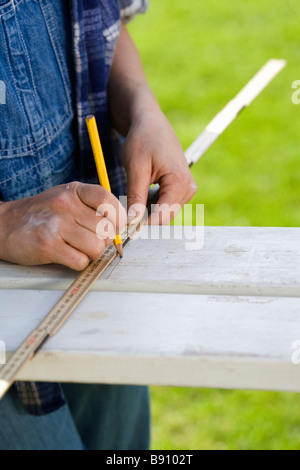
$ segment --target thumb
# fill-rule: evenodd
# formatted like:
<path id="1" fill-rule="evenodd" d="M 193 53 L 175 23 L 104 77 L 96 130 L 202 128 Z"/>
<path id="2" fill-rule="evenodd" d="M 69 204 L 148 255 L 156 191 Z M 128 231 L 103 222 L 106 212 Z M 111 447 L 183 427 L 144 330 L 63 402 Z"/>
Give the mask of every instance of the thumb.
<path id="1" fill-rule="evenodd" d="M 151 183 L 151 164 L 148 164 L 140 155 L 139 158 L 131 158 L 127 165 L 127 180 L 128 184 L 127 199 L 128 221 L 129 223 L 138 222 L 143 216 L 146 209 L 149 187 Z"/>

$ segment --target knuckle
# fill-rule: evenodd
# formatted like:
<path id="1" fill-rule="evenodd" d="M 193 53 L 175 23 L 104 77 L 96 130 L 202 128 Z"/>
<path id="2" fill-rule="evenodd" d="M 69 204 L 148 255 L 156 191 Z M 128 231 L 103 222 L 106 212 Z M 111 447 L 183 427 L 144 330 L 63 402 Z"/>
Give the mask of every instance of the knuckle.
<path id="1" fill-rule="evenodd" d="M 103 254 L 105 246 L 105 242 L 103 240 L 97 239 L 96 239 L 92 249 L 90 253 L 90 259 L 95 260 L 99 259 L 99 257 Z"/>
<path id="2" fill-rule="evenodd" d="M 198 189 L 196 182 L 193 179 L 190 183 L 189 188 L 191 194 L 194 195 L 195 195 Z"/>
<path id="3" fill-rule="evenodd" d="M 183 174 L 181 178 L 181 186 L 182 194 L 185 194 L 189 196 L 190 197 L 194 196 L 194 195 L 197 191 L 197 186 L 195 181 L 191 174 L 192 173 L 187 172 Z"/>
<path id="4" fill-rule="evenodd" d="M 72 181 L 74 182 L 69 183 L 63 187 L 60 191 L 54 198 L 52 202 L 52 207 L 53 205 L 54 210 L 64 210 L 62 211 L 70 210 L 72 209 L 74 205 L 74 201 L 76 200 L 75 196 L 77 195 L 79 188 L 79 186 L 81 186 L 84 184 L 77 181 Z"/>
<path id="5" fill-rule="evenodd" d="M 58 234 L 59 231 L 60 221 L 59 217 L 52 216 L 45 221 L 40 221 L 34 231 L 35 241 L 38 249 L 42 255 L 47 257 L 47 259 L 52 257 L 55 253 L 56 247 L 57 242 L 60 238 Z"/>
<path id="6" fill-rule="evenodd" d="M 178 188 L 178 193 L 183 193 L 187 192 L 189 185 L 190 181 L 190 177 L 188 173 L 179 169 L 175 169 L 177 170 L 173 172 L 170 177 L 170 184 L 174 187 Z"/>
<path id="7" fill-rule="evenodd" d="M 69 192 L 65 191 L 64 191 L 60 193 L 60 194 L 56 196 L 52 202 L 52 207 L 55 212 L 60 211 L 69 211 L 71 208 L 73 204 L 72 203 L 72 199 Z"/>
<path id="8" fill-rule="evenodd" d="M 74 192 L 72 193 L 77 193 L 77 192 L 79 188 L 83 183 L 81 183 L 77 181 L 74 181 L 70 183 L 66 186 L 67 191 Z"/>

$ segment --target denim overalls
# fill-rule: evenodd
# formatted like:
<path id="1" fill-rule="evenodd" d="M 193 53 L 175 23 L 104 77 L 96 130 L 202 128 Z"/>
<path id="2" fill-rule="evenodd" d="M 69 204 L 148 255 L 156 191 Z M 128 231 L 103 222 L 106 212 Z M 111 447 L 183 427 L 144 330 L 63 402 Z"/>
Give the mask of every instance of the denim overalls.
<path id="1" fill-rule="evenodd" d="M 3 200 L 12 200 L 33 195 L 69 180 L 73 176 L 75 169 L 74 159 L 75 143 L 72 131 L 73 112 L 70 71 L 72 67 L 71 60 L 70 26 L 66 1 L 44 1 L 20 0 L 10 1 L 0 0 L 0 80 L 4 82 L 6 89 L 6 102 L 0 106 L 0 189 Z"/>

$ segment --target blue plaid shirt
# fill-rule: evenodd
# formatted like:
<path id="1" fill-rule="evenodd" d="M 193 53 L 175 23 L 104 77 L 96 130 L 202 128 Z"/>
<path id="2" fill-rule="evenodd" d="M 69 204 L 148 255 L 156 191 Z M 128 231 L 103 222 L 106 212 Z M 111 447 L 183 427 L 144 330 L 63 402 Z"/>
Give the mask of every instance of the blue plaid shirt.
<path id="1" fill-rule="evenodd" d="M 116 148 L 119 144 L 118 139 L 111 131 L 108 112 L 107 85 L 115 47 L 119 33 L 121 20 L 128 23 L 137 13 L 144 13 L 148 6 L 148 0 L 70 0 L 73 54 L 75 69 L 75 85 L 77 130 L 80 151 L 79 174 L 79 180 L 86 182 L 97 182 L 94 161 L 90 149 L 90 143 L 84 118 L 89 114 L 94 114 L 98 123 L 100 135 L 106 160 L 112 191 L 117 196 L 125 193 L 126 178 Z M 43 415 L 56 410 L 65 403 L 62 392 L 61 385 L 56 383 L 16 382 L 15 385 L 23 404 L 28 412 L 35 415 Z"/>

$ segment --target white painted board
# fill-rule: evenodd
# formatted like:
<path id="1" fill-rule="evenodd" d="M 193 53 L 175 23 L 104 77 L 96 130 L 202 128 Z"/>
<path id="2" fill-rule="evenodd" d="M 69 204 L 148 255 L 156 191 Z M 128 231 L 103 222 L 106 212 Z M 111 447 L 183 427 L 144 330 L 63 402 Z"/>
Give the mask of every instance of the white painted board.
<path id="1" fill-rule="evenodd" d="M 124 249 L 124 259 L 118 258 L 92 289 L 98 291 L 162 292 L 243 295 L 300 296 L 300 228 L 213 227 L 204 227 L 204 245 L 201 250 L 191 251 L 186 250 L 186 245 L 195 229 L 191 227 L 179 227 L 171 228 L 170 239 L 158 239 L 158 227 L 153 228 L 153 239 L 146 239 L 147 227 L 144 227 L 137 239 L 132 240 Z M 0 289 L 52 289 L 65 290 L 77 274 L 66 268 L 55 266 L 23 267 L 0 262 Z"/>
<path id="2" fill-rule="evenodd" d="M 96 284 L 58 333 L 50 339 L 34 359 L 21 373 L 20 378 L 27 380 L 106 383 L 122 383 L 300 391 L 300 365 L 293 365 L 292 356 L 296 352 L 293 346 L 300 337 L 299 260 L 299 229 L 212 227 L 205 229 L 205 241 L 203 249 L 198 251 L 186 251 L 185 246 L 187 239 L 155 240 L 136 239 L 124 249 L 125 257 L 114 264 Z M 29 268 L 0 263 L 0 340 L 5 342 L 9 355 L 48 312 L 77 274 L 59 266 Z"/>
<path id="3" fill-rule="evenodd" d="M 47 342 L 43 349 L 23 371 L 20 377 L 27 380 L 47 380 L 101 383 L 131 383 L 146 384 L 282 390 L 300 391 L 300 366 L 292 365 L 293 343 L 300 338 L 300 298 L 215 296 L 179 294 L 91 292 L 82 302 L 59 332 Z M 2 308 L 0 318 L 1 337 L 9 350 L 15 350 L 26 334 L 34 328 L 61 295 L 60 291 L 21 291 L 1 290 L 0 295 Z"/>

